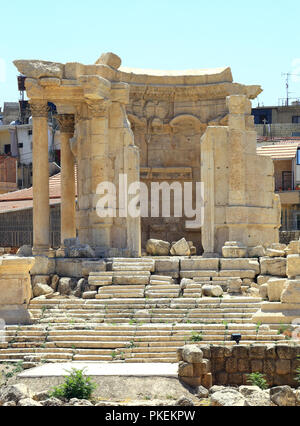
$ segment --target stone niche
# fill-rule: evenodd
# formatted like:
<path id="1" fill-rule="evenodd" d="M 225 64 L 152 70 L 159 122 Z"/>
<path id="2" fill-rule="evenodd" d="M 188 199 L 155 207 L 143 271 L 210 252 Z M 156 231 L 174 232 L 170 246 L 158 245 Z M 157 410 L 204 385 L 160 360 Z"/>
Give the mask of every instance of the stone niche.
<path id="1" fill-rule="evenodd" d="M 208 126 L 225 126 L 228 122 L 228 107 L 226 103 L 226 97 L 232 95 L 244 95 L 249 99 L 254 99 L 261 91 L 260 86 L 250 86 L 234 83 L 230 68 L 223 68 L 187 71 L 161 71 L 121 68 L 119 78 L 130 85 L 130 94 L 129 103 L 126 108 L 135 139 L 135 144 L 140 148 L 141 180 L 150 188 L 152 182 L 166 182 L 170 184 L 178 181 L 182 186 L 184 182 L 194 182 L 193 196 L 195 200 L 195 183 L 201 181 L 201 149 L 200 140 Z M 193 241 L 199 254 L 203 252 L 201 232 L 201 228 L 191 228 L 186 223 L 188 219 L 184 216 L 180 218 L 142 218 L 142 246 L 144 247 L 149 239 L 162 239 L 171 243 L 179 240 L 183 237 L 188 241 Z"/>
<path id="2" fill-rule="evenodd" d="M 34 264 L 35 260 L 34 258 L 22 258 L 12 256 L 0 258 L 0 319 L 3 319 L 7 325 L 16 324 L 31 324 L 31 319 L 27 309 L 28 305 L 32 296 L 30 271 Z"/>

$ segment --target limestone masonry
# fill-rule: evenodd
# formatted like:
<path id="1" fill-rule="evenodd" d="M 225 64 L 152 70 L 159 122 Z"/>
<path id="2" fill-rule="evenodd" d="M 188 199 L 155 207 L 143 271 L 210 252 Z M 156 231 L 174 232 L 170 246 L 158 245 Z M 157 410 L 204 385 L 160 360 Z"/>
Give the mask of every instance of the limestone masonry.
<path id="1" fill-rule="evenodd" d="M 250 99 L 254 99 L 261 91 L 260 86 L 249 86 L 233 83 L 230 68 L 181 72 L 146 71 L 120 68 L 121 60 L 114 54 L 106 53 L 93 66 L 74 63 L 64 64 L 40 61 L 15 61 L 15 65 L 26 78 L 26 88 L 32 109 L 34 134 L 34 219 L 34 253 L 46 253 L 49 248 L 49 214 L 46 134 L 47 101 L 56 104 L 62 135 L 62 203 L 61 207 L 62 239 L 76 237 L 76 222 L 80 242 L 91 246 L 97 256 L 125 255 L 139 256 L 148 239 L 162 239 L 171 243 L 185 237 L 187 241 L 193 241 L 199 253 L 220 253 L 226 241 L 238 241 L 249 247 L 278 241 L 278 230 L 280 226 L 280 201 L 274 194 L 274 171 L 271 159 L 256 156 L 256 141 Z M 100 182 L 107 181 L 116 184 L 120 193 L 126 193 L 131 182 L 140 180 L 149 186 L 153 182 L 203 182 L 205 190 L 205 221 L 202 230 L 186 227 L 186 217 L 156 218 L 142 218 L 142 227 L 139 218 L 122 217 L 122 205 L 117 218 L 101 218 L 97 215 L 96 206 L 100 196 L 95 193 Z M 78 201 L 75 221 L 74 162 L 78 169 Z M 127 174 L 128 180 L 122 189 L 118 187 L 119 174 Z"/>
<path id="2" fill-rule="evenodd" d="M 45 362 L 90 361 L 175 363 L 179 359 L 179 375 L 187 384 L 209 388 L 214 384 L 244 385 L 249 373 L 264 372 L 271 384 L 294 384 L 294 369 L 299 366 L 300 310 L 300 241 L 293 241 L 289 245 L 279 244 L 280 200 L 274 192 L 274 168 L 271 158 L 256 155 L 256 135 L 251 114 L 251 102 L 261 91 L 260 87 L 234 83 L 229 68 L 211 70 L 176 72 L 137 70 L 122 68 L 120 58 L 112 53 L 104 53 L 93 66 L 74 63 L 63 64 L 41 61 L 15 61 L 15 65 L 24 76 L 33 119 L 33 246 L 23 246 L 15 256 L 4 255 L 0 260 L 0 317 L 6 321 L 5 336 L 0 343 L 0 361 L 23 361 L 26 369 Z M 203 183 L 203 223 L 193 227 L 189 215 L 175 215 L 175 203 L 168 217 L 140 217 L 127 214 L 126 203 L 134 202 L 136 196 L 129 190 L 132 183 L 143 184 L 149 189 L 147 199 L 150 205 L 152 183 L 184 184 L 193 182 L 194 189 L 187 201 L 194 207 L 198 196 L 197 183 Z M 56 105 L 61 141 L 61 246 L 57 251 L 51 247 L 49 234 L 48 101 Z M 98 207 L 102 194 L 97 191 L 103 182 L 114 184 L 118 201 L 115 217 L 100 217 Z M 235 346 L 234 335 L 240 335 L 243 346 Z M 120 185 L 120 175 L 127 177 Z M 77 173 L 77 193 L 75 183 Z"/>

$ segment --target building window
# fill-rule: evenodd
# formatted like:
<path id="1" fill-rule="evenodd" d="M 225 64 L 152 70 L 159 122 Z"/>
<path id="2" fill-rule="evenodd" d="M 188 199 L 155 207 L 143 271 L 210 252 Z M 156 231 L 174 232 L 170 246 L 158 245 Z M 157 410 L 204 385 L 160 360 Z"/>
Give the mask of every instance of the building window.
<path id="1" fill-rule="evenodd" d="M 292 172 L 288 171 L 284 171 L 286 172 L 282 172 L 282 187 L 283 191 L 293 190 L 293 176 Z"/>
<path id="2" fill-rule="evenodd" d="M 32 130 L 28 130 L 28 134 L 29 136 L 32 135 Z"/>
<path id="3" fill-rule="evenodd" d="M 292 123 L 295 124 L 300 124 L 300 116 L 293 116 L 292 119 Z"/>
<path id="4" fill-rule="evenodd" d="M 4 144 L 4 153 L 7 155 L 11 153 L 11 146 L 10 144 L 6 144 L 5 146 Z"/>
<path id="5" fill-rule="evenodd" d="M 300 229 L 300 212 L 296 212 L 295 214 L 294 212 L 294 230 L 295 230 L 299 231 Z"/>
<path id="6" fill-rule="evenodd" d="M 298 148 L 297 155 L 297 165 L 300 165 L 300 148 Z"/>
<path id="7" fill-rule="evenodd" d="M 23 143 L 19 143 L 18 146 L 18 147 L 22 149 L 23 147 Z"/>

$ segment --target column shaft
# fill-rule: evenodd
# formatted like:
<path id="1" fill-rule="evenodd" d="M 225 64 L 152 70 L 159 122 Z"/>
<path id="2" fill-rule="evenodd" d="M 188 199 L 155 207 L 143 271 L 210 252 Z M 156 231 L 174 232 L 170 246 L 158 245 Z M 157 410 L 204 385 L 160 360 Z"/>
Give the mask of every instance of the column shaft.
<path id="1" fill-rule="evenodd" d="M 48 108 L 47 103 L 43 102 L 39 103 L 31 103 L 31 107 L 33 123 L 33 246 L 34 254 L 41 254 L 49 252 L 50 242 L 50 217 L 49 194 L 49 172 L 48 149 Z"/>
<path id="2" fill-rule="evenodd" d="M 75 217 L 76 213 L 75 208 L 75 199 L 76 195 L 75 188 L 75 170 L 74 157 L 71 151 L 69 142 L 71 135 L 63 132 L 61 135 L 61 241 L 63 245 L 65 239 L 74 238 L 76 237 L 76 222 Z"/>
<path id="3" fill-rule="evenodd" d="M 75 199 L 76 195 L 75 180 L 75 160 L 70 145 L 70 140 L 73 136 L 74 132 L 74 119 L 73 115 L 59 115 L 58 120 L 60 124 L 61 142 L 61 243 L 64 247 L 64 239 L 76 238 L 76 210 Z"/>

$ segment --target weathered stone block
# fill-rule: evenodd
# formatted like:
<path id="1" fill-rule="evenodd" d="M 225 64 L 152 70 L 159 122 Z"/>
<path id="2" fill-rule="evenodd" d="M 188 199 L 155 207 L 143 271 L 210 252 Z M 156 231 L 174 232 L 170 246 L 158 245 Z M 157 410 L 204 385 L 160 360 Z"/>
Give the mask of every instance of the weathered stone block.
<path id="1" fill-rule="evenodd" d="M 149 255 L 156 256 L 168 256 L 170 252 L 171 244 L 167 242 L 161 240 L 157 240 L 151 239 L 147 242 L 146 249 L 146 250 Z"/>
<path id="2" fill-rule="evenodd" d="M 272 278 L 268 281 L 267 286 L 267 290 L 268 298 L 270 302 L 280 302 L 282 293 L 285 287 L 287 280 L 285 279 L 276 278 Z"/>
<path id="3" fill-rule="evenodd" d="M 54 290 L 49 286 L 46 284 L 38 283 L 34 285 L 33 289 L 33 293 L 34 297 L 37 297 L 45 295 L 52 294 L 54 293 Z"/>
<path id="4" fill-rule="evenodd" d="M 277 374 L 282 375 L 286 375 L 290 374 L 291 370 L 291 360 L 281 359 L 276 361 L 276 370 Z"/>
<path id="5" fill-rule="evenodd" d="M 242 373 L 246 373 L 249 372 L 250 368 L 250 361 L 247 359 L 242 358 L 237 360 L 237 366 L 238 372 Z"/>
<path id="6" fill-rule="evenodd" d="M 288 277 L 293 279 L 294 278 L 300 276 L 300 255 L 296 255 L 291 255 L 287 257 L 287 275 Z"/>
<path id="7" fill-rule="evenodd" d="M 297 353 L 296 348 L 289 345 L 279 344 L 276 347 L 276 352 L 278 357 L 283 360 L 291 360 L 297 357 Z"/>
<path id="8" fill-rule="evenodd" d="M 223 291 L 222 287 L 215 285 L 203 285 L 202 288 L 202 292 L 203 296 L 210 297 L 220 297 L 223 295 Z"/>
<path id="9" fill-rule="evenodd" d="M 251 360 L 251 371 L 254 373 L 263 373 L 263 361 L 259 359 L 254 359 L 256 360 Z"/>
<path id="10" fill-rule="evenodd" d="M 285 277 L 286 275 L 287 259 L 285 258 L 271 258 L 265 257 L 260 259 L 261 271 L 261 275 L 268 275 L 281 277 Z"/>
<path id="11" fill-rule="evenodd" d="M 249 350 L 247 346 L 239 345 L 237 345 L 232 347 L 232 356 L 239 359 L 242 358 L 243 358 L 247 359 L 249 356 Z"/>
<path id="12" fill-rule="evenodd" d="M 223 371 L 219 372 L 215 374 L 216 379 L 216 383 L 218 383 L 220 385 L 227 385 L 228 383 L 228 373 L 227 373 Z"/>
<path id="13" fill-rule="evenodd" d="M 236 373 L 238 370 L 238 364 L 237 359 L 232 357 L 232 358 L 227 359 L 226 364 L 226 372 L 229 373 Z"/>
<path id="14" fill-rule="evenodd" d="M 176 256 L 190 256 L 191 254 L 190 247 L 187 241 L 184 238 L 179 241 L 173 244 L 170 251 L 171 255 Z"/>
<path id="15" fill-rule="evenodd" d="M 50 275 L 55 273 L 55 259 L 44 256 L 36 256 L 34 257 L 35 261 L 34 265 L 29 273 L 33 276 L 38 275 Z"/>
<path id="16" fill-rule="evenodd" d="M 202 380 L 202 377 L 180 377 L 181 380 L 188 385 L 192 387 L 198 387 L 202 385 L 203 387 L 204 385 L 204 384 Z"/>
<path id="17" fill-rule="evenodd" d="M 224 258 L 245 258 L 247 255 L 247 249 L 246 247 L 242 247 L 239 243 L 235 242 L 227 242 L 223 248 L 222 249 L 222 253 Z"/>
<path id="18" fill-rule="evenodd" d="M 276 364 L 275 360 L 268 359 L 270 360 L 264 360 L 263 365 L 263 373 L 268 376 L 272 376 L 275 373 L 276 369 Z"/>
<path id="19" fill-rule="evenodd" d="M 204 360 L 200 363 L 195 363 L 193 364 L 194 370 L 194 376 L 196 377 L 204 375 L 211 372 L 211 363 L 209 360 L 205 359 L 202 359 Z"/>
<path id="20" fill-rule="evenodd" d="M 287 280 L 282 293 L 281 297 L 281 301 L 282 303 L 293 304 L 300 304 L 300 280 Z"/>
<path id="21" fill-rule="evenodd" d="M 233 280 L 229 280 L 228 283 L 228 293 L 235 294 L 241 294 L 242 290 L 241 289 L 243 282 L 241 279 L 237 279 Z"/>
<path id="22" fill-rule="evenodd" d="M 220 260 L 215 258 L 212 259 L 199 257 L 195 257 L 191 259 L 181 259 L 180 264 L 181 270 L 184 271 L 196 270 L 211 271 L 218 271 L 219 269 L 219 264 Z"/>
<path id="23" fill-rule="evenodd" d="M 257 277 L 257 283 L 259 286 L 264 284 L 268 283 L 269 279 L 270 281 L 271 276 L 265 276 L 261 275 Z"/>
<path id="24" fill-rule="evenodd" d="M 255 271 L 255 273 L 257 276 L 260 272 L 260 267 L 258 261 L 253 259 L 246 259 L 242 258 L 240 259 L 221 259 L 220 262 L 221 270 L 251 270 Z"/>
<path id="25" fill-rule="evenodd" d="M 249 355 L 250 359 L 263 359 L 265 358 L 266 350 L 266 346 L 261 344 L 255 344 L 249 347 Z"/>
<path id="26" fill-rule="evenodd" d="M 203 353 L 199 347 L 195 345 L 186 345 L 183 350 L 182 355 L 183 361 L 187 362 L 188 363 L 201 363 L 203 359 Z"/>
<path id="27" fill-rule="evenodd" d="M 179 276 L 179 259 L 177 258 L 168 258 L 164 259 L 155 259 L 155 272 L 157 275 L 166 274 L 170 276 L 172 276 L 172 278 L 178 278 Z"/>
<path id="28" fill-rule="evenodd" d="M 248 251 L 248 256 L 251 258 L 257 258 L 264 257 L 266 252 L 264 247 L 262 246 L 255 246 L 257 247 L 249 248 Z"/>
<path id="29" fill-rule="evenodd" d="M 231 385 L 238 386 L 243 385 L 243 374 L 237 372 L 235 373 L 228 374 L 228 384 Z"/>
<path id="30" fill-rule="evenodd" d="M 194 377 L 194 372 L 193 364 L 192 364 L 185 362 L 180 362 L 179 364 L 178 373 L 179 377 Z M 195 375 L 197 377 L 200 375 L 196 374 Z"/>
<path id="31" fill-rule="evenodd" d="M 259 287 L 259 293 L 261 298 L 265 300 L 268 299 L 268 284 L 264 284 Z"/>
<path id="32" fill-rule="evenodd" d="M 202 376 L 202 387 L 203 385 L 206 389 L 210 389 L 212 387 L 213 383 L 213 378 L 211 373 L 207 373 Z"/>

